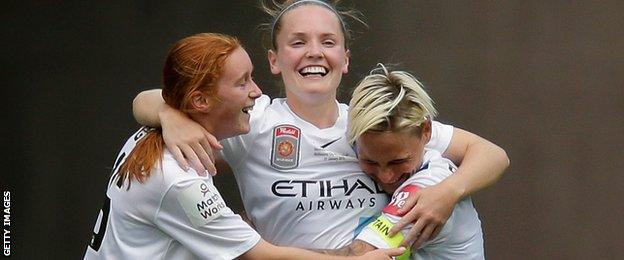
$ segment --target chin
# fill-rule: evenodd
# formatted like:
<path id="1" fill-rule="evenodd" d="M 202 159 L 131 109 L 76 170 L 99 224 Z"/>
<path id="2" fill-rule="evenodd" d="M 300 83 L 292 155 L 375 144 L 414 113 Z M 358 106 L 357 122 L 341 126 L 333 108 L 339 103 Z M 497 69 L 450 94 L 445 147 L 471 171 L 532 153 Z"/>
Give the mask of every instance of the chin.
<path id="1" fill-rule="evenodd" d="M 385 192 L 391 195 L 394 194 L 394 193 L 398 187 L 391 186 L 393 187 L 383 185 L 381 188 L 385 191 L 383 192 Z"/>

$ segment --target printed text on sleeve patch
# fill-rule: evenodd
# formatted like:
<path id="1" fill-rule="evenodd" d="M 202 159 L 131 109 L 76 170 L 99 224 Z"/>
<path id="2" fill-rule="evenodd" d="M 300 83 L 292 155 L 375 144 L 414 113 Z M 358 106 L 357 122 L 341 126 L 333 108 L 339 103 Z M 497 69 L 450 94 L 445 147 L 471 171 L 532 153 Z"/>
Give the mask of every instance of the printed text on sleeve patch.
<path id="1" fill-rule="evenodd" d="M 222 214 L 227 208 L 225 203 L 218 191 L 209 181 L 197 181 L 179 193 L 177 198 L 184 211 L 192 224 L 196 227 L 202 226 L 208 223 Z"/>
<path id="2" fill-rule="evenodd" d="M 393 194 L 391 202 L 383 209 L 383 212 L 389 214 L 397 216 L 401 216 L 405 214 L 399 214 L 398 210 L 404 206 L 408 197 L 419 190 L 418 186 L 410 184 L 397 191 Z"/>

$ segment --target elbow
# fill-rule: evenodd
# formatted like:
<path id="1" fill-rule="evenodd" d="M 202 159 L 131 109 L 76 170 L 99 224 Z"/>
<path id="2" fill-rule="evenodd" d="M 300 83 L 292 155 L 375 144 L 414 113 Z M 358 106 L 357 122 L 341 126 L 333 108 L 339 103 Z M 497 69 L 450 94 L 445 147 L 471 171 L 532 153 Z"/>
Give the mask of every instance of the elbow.
<path id="1" fill-rule="evenodd" d="M 503 173 L 510 165 L 510 159 L 506 151 L 502 148 L 498 146 L 496 146 L 496 150 L 495 151 L 496 155 L 495 157 L 499 163 L 500 167 L 500 171 L 499 178 Z"/>
<path id="2" fill-rule="evenodd" d="M 142 91 L 141 93 L 137 94 L 137 96 L 133 99 L 132 104 L 132 110 L 133 116 L 139 123 L 144 125 L 144 122 L 141 122 L 140 117 L 140 112 L 139 110 L 140 104 L 144 94 Z"/>

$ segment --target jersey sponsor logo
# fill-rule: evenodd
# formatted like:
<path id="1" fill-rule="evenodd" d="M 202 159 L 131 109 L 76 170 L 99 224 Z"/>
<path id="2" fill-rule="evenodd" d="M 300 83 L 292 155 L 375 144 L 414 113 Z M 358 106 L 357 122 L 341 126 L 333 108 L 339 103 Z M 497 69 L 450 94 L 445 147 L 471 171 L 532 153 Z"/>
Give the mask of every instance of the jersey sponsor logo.
<path id="1" fill-rule="evenodd" d="M 301 135 L 301 130 L 293 125 L 278 125 L 273 130 L 273 137 L 271 157 L 271 166 L 279 170 L 292 169 L 297 167 L 299 162 L 299 155 Z"/>
<path id="2" fill-rule="evenodd" d="M 398 191 L 393 194 L 391 202 L 383 209 L 383 212 L 389 214 L 397 216 L 401 216 L 406 213 L 399 214 L 399 210 L 404 206 L 408 197 L 412 194 L 419 190 L 419 187 L 415 185 L 408 185 L 404 187 L 399 191 Z"/>
<path id="3" fill-rule="evenodd" d="M 375 183 L 370 180 L 355 178 L 355 180 L 341 179 L 343 180 L 297 180 L 293 179 L 279 180 L 275 181 L 271 186 L 271 191 L 276 197 L 293 198 L 298 200 L 295 206 L 295 211 L 326 210 L 333 210 L 363 208 L 375 208 L 377 196 L 370 196 L 378 194 L 385 194 L 381 188 Z"/>
<path id="4" fill-rule="evenodd" d="M 181 191 L 177 198 L 184 211 L 192 224 L 196 227 L 202 226 L 208 223 L 222 214 L 227 208 L 226 204 L 215 187 L 210 182 L 203 180 L 205 181 L 198 181 L 192 184 L 192 185 Z"/>

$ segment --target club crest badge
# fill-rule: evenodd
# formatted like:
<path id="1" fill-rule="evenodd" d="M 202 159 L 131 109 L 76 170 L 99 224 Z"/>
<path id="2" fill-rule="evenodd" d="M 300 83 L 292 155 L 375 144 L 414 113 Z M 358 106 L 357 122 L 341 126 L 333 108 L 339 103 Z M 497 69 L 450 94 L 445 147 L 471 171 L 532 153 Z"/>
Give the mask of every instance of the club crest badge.
<path id="1" fill-rule="evenodd" d="M 278 125 L 273 130 L 273 137 L 271 159 L 271 165 L 275 168 L 281 170 L 297 168 L 299 159 L 299 152 L 301 136 L 301 130 L 293 125 Z"/>

